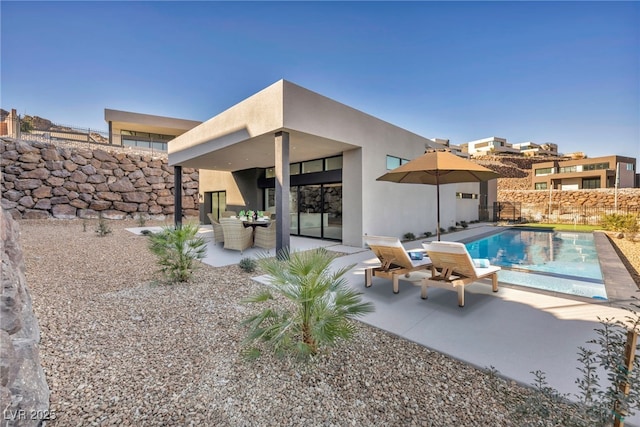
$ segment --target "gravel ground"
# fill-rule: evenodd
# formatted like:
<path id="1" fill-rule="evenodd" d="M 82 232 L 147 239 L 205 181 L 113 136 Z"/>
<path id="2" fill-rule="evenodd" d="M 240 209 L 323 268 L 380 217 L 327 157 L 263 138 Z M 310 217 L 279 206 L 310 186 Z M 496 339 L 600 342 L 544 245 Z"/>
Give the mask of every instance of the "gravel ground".
<path id="1" fill-rule="evenodd" d="M 253 308 L 238 303 L 260 287 L 237 267 L 213 268 L 205 265 L 197 271 L 191 284 L 168 286 L 154 282 L 155 261 L 146 249 L 146 237 L 131 234 L 123 228 L 137 226 L 136 222 L 110 222 L 113 233 L 101 238 L 95 233 L 96 223 L 79 221 L 20 221 L 28 284 L 42 332 L 41 356 L 51 393 L 51 409 L 57 416 L 49 425 L 231 425 L 420 425 L 509 426 L 524 425 L 515 419 L 505 400 L 532 394 L 528 388 L 499 379 L 443 355 L 358 322 L 356 338 L 320 355 L 313 365 L 301 365 L 266 354 L 255 362 L 247 362 L 239 355 L 245 330 L 238 324 Z M 636 271 L 640 264 L 639 243 L 619 242 L 633 246 Z"/>

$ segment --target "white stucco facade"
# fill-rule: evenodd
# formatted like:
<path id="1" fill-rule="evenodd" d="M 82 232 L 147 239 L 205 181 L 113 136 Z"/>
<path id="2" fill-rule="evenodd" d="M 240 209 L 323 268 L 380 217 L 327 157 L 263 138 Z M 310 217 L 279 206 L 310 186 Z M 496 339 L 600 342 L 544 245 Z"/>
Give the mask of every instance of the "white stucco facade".
<path id="1" fill-rule="evenodd" d="M 403 184 L 375 181 L 387 171 L 387 155 L 409 160 L 422 155 L 427 147 L 440 148 L 436 142 L 352 108 L 287 81 L 281 80 L 169 142 L 169 165 L 200 168 L 200 192 L 229 190 L 240 203 L 259 205 L 261 198 L 259 191 L 241 190 L 248 182 L 241 183 L 239 191 L 233 189 L 234 185 L 228 180 L 252 174 L 245 171 L 271 167 L 275 164 L 274 135 L 278 132 L 289 133 L 290 147 L 289 154 L 291 163 L 342 155 L 342 242 L 347 245 L 363 246 L 363 234 L 401 237 L 404 233 L 411 232 L 417 235 L 427 231 L 436 232 L 436 188 L 429 185 Z M 456 192 L 479 194 L 479 183 L 467 183 L 440 186 L 441 227 L 447 228 L 457 222 L 477 219 L 479 199 L 456 199 Z"/>

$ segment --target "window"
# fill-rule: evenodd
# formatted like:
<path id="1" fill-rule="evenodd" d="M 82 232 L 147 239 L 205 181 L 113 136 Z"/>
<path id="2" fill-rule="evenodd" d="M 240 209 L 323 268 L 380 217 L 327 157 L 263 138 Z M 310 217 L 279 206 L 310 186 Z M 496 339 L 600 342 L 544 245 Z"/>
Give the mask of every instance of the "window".
<path id="1" fill-rule="evenodd" d="M 600 188 L 601 181 L 600 178 L 591 178 L 589 179 L 583 179 L 582 182 L 582 188 L 585 189 L 596 189 Z"/>
<path id="2" fill-rule="evenodd" d="M 633 171 L 634 169 L 634 164 L 630 163 L 627 163 L 626 166 L 626 170 L 629 171 Z"/>
<path id="3" fill-rule="evenodd" d="M 459 199 L 478 199 L 478 194 L 470 193 L 465 193 L 457 192 L 456 194 L 456 198 Z"/>
<path id="4" fill-rule="evenodd" d="M 536 169 L 535 171 L 535 175 L 537 176 L 541 176 L 551 174 L 553 173 L 553 168 L 551 167 L 547 167 L 549 168 L 544 168 Z"/>
<path id="5" fill-rule="evenodd" d="M 323 170 L 323 161 L 324 160 L 320 159 L 319 160 L 315 160 L 303 162 L 302 165 L 302 174 L 306 173 L 319 172 Z"/>
<path id="6" fill-rule="evenodd" d="M 546 182 L 537 182 L 539 183 L 535 183 L 535 190 L 546 190 L 548 187 Z"/>
<path id="7" fill-rule="evenodd" d="M 583 165 L 583 171 L 589 171 L 596 170 L 609 169 L 609 163 L 607 162 L 603 162 L 605 163 L 601 163 L 589 164 Z"/>
<path id="8" fill-rule="evenodd" d="M 410 160 L 401 158 L 394 156 L 387 155 L 386 160 L 386 162 L 387 170 L 391 170 L 409 162 L 409 161 Z"/>
<path id="9" fill-rule="evenodd" d="M 335 157 L 326 158 L 325 160 L 325 170 L 331 170 L 342 169 L 342 156 L 337 156 Z"/>
<path id="10" fill-rule="evenodd" d="M 342 169 L 342 155 L 308 161 L 300 163 L 294 163 L 290 164 L 290 175 L 298 175 L 302 173 L 306 173 L 319 172 L 338 169 Z M 271 167 L 265 169 L 265 178 L 275 178 L 275 167 Z"/>
<path id="11" fill-rule="evenodd" d="M 560 173 L 567 173 L 576 172 L 577 170 L 577 166 L 573 165 L 575 166 L 570 166 L 560 167 Z"/>

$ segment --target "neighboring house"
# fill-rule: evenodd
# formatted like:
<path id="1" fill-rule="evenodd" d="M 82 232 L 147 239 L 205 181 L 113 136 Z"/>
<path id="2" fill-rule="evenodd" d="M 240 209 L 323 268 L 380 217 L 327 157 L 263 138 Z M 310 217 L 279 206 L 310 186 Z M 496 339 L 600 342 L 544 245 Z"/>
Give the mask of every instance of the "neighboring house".
<path id="1" fill-rule="evenodd" d="M 551 143 L 537 144 L 529 141 L 527 142 L 513 144 L 512 147 L 517 150 L 522 154 L 526 156 L 558 156 L 558 148 L 557 144 Z"/>
<path id="2" fill-rule="evenodd" d="M 570 190 L 581 189 L 614 188 L 618 178 L 618 188 L 634 188 L 636 176 L 636 159 L 614 155 L 602 157 L 577 159 L 562 161 L 554 161 L 532 164 L 532 189 L 541 190 L 553 189 Z"/>
<path id="3" fill-rule="evenodd" d="M 212 213 L 215 218 L 225 210 L 265 210 L 275 213 L 279 247 L 289 246 L 289 235 L 296 235 L 338 240 L 347 245 L 363 247 L 363 234 L 401 236 L 405 233 L 436 232 L 436 190 L 434 186 L 375 181 L 379 176 L 422 154 L 430 147 L 443 148 L 440 144 L 287 81 L 280 80 L 169 142 L 169 164 L 176 167 L 176 174 L 184 167 L 198 168 L 201 203 L 201 220 L 207 223 L 206 213 Z M 491 205 L 497 195 L 495 179 L 491 185 L 484 184 L 482 195 L 478 183 L 453 184 L 440 186 L 442 228 L 448 228 L 457 222 L 478 219 L 479 203 Z"/>
<path id="4" fill-rule="evenodd" d="M 446 147 L 451 153 L 456 155 L 460 157 L 467 158 L 467 160 L 470 156 L 467 151 L 463 149 L 462 145 L 451 145 L 449 139 L 433 138 L 432 140 L 438 145 Z"/>
<path id="5" fill-rule="evenodd" d="M 508 143 L 505 138 L 493 137 L 492 137 L 482 139 L 469 142 L 461 145 L 462 149 L 469 153 L 472 157 L 477 156 L 499 154 L 520 154 L 520 150 L 513 148 L 512 144 Z"/>
<path id="6" fill-rule="evenodd" d="M 166 151 L 168 141 L 199 125 L 202 122 L 189 120 L 130 112 L 109 109 L 105 109 L 104 114 L 109 126 L 109 144 L 151 149 L 162 151 Z"/>

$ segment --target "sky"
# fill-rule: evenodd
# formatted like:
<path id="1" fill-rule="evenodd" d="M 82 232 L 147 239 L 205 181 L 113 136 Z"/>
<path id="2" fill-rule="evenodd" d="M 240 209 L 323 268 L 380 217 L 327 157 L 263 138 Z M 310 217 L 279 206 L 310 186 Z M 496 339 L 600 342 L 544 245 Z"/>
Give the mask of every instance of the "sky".
<path id="1" fill-rule="evenodd" d="M 583 150 L 590 158 L 615 154 L 640 158 L 640 2 L 482 2 L 180 2 L 158 1 L 132 2 L 54 1 L 40 2 L 1 0 L 0 108 L 17 110 L 19 114 L 41 116 L 57 123 L 107 131 L 104 108 L 205 121 L 282 78 L 428 138 L 445 138 L 457 144 L 493 136 L 505 138 L 510 142 L 556 143 L 563 154 Z"/>

